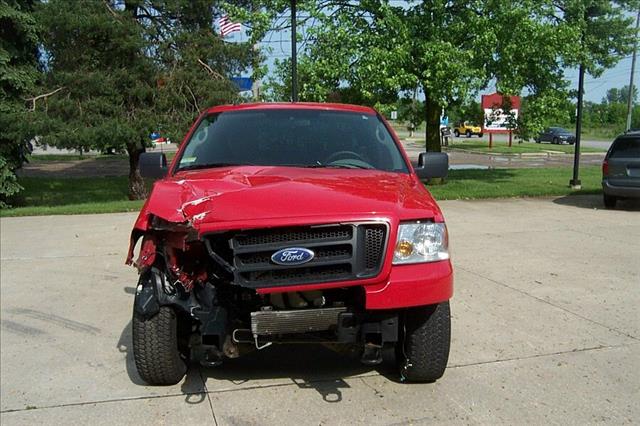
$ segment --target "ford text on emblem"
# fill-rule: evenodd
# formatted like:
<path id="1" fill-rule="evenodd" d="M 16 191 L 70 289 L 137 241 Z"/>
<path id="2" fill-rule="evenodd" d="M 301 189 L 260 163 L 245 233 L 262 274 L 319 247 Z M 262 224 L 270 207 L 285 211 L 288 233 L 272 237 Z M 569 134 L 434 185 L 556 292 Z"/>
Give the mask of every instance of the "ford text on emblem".
<path id="1" fill-rule="evenodd" d="M 300 248 L 294 247 L 292 248 L 288 248 L 282 249 L 276 252 L 271 256 L 271 260 L 275 263 L 279 265 L 289 266 L 290 265 L 298 265 L 306 263 L 312 260 L 315 255 L 313 251 L 305 248 Z"/>

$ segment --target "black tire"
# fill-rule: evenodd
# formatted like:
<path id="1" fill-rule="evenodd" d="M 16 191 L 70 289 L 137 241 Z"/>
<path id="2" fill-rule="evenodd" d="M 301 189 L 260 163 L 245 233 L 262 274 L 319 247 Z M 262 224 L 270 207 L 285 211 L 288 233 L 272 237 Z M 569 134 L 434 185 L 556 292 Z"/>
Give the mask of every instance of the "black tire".
<path id="1" fill-rule="evenodd" d="M 603 200 L 604 204 L 607 209 L 614 209 L 616 205 L 617 201 L 617 198 L 613 196 L 610 196 L 606 194 L 603 195 Z"/>
<path id="2" fill-rule="evenodd" d="M 449 301 L 438 304 L 407 309 L 404 316 L 404 334 L 396 346 L 396 358 L 401 377 L 410 382 L 434 382 L 443 376 L 447 365 L 450 347 L 451 327 Z"/>
<path id="3" fill-rule="evenodd" d="M 559 144 L 559 139 L 554 137 L 552 143 L 555 144 Z"/>
<path id="4" fill-rule="evenodd" d="M 541 143 L 541 140 L 538 138 L 536 138 L 535 141 L 535 143 Z"/>
<path id="5" fill-rule="evenodd" d="M 470 130 L 467 130 L 466 133 L 467 138 L 471 138 L 472 134 Z"/>
<path id="6" fill-rule="evenodd" d="M 478 136 L 480 138 L 484 137 L 483 136 L 483 133 L 479 133 Z"/>
<path id="7" fill-rule="evenodd" d="M 137 370 L 143 380 L 150 385 L 172 385 L 178 383 L 185 375 L 187 366 L 180 356 L 178 345 L 177 319 L 175 311 L 167 306 L 161 306 L 159 312 L 147 320 L 134 311 L 132 322 L 134 359 Z"/>
<path id="8" fill-rule="evenodd" d="M 455 128 L 454 133 L 455 137 L 459 137 L 460 135 L 459 131 L 456 129 Z"/>

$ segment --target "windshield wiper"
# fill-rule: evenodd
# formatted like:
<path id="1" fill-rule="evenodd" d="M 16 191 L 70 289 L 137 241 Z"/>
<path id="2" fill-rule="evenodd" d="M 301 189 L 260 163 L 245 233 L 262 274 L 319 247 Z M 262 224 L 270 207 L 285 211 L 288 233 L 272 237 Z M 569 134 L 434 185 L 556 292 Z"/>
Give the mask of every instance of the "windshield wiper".
<path id="1" fill-rule="evenodd" d="M 236 166 L 247 166 L 253 164 L 245 163 L 244 164 L 238 163 L 206 163 L 202 164 L 195 164 L 183 166 L 178 168 L 177 171 L 192 170 L 211 168 L 225 167 Z"/>
<path id="2" fill-rule="evenodd" d="M 374 169 L 372 168 L 374 167 L 357 164 L 350 163 L 346 164 L 330 164 L 312 165 L 307 167 L 316 168 L 327 168 L 348 169 L 355 169 L 353 168 L 362 169 Z"/>

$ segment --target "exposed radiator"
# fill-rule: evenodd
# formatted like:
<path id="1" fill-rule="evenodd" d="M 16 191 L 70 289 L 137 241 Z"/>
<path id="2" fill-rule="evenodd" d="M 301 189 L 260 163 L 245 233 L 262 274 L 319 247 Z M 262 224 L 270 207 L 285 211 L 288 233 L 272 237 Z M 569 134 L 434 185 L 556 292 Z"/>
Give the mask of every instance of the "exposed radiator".
<path id="1" fill-rule="evenodd" d="M 346 312 L 346 307 L 338 307 L 336 308 L 328 308 L 282 311 L 260 311 L 251 313 L 251 330 L 254 335 L 260 336 L 282 334 L 287 334 L 302 333 L 314 331 L 324 331 L 336 326 L 338 322 L 338 315 L 343 312 Z"/>

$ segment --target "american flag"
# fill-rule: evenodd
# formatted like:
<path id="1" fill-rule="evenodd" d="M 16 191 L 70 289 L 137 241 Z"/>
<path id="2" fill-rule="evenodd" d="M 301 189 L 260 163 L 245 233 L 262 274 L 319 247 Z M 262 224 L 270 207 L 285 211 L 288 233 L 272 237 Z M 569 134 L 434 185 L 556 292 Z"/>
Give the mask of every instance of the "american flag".
<path id="1" fill-rule="evenodd" d="M 241 30 L 241 23 L 235 23 L 230 21 L 228 15 L 223 15 L 219 20 L 220 35 L 223 37 L 231 33 L 236 32 Z"/>

